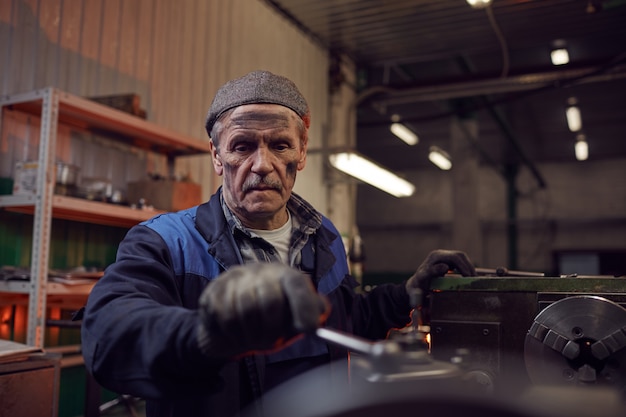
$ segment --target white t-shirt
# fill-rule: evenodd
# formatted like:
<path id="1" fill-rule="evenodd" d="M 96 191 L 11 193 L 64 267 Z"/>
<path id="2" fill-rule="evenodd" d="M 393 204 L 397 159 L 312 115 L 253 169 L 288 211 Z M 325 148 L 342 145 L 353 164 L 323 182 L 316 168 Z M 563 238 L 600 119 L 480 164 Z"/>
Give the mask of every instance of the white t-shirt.
<path id="1" fill-rule="evenodd" d="M 283 263 L 290 265 L 289 255 L 289 251 L 292 227 L 293 225 L 293 220 L 288 210 L 288 221 L 278 229 L 270 230 L 248 229 L 252 232 L 267 241 L 274 247 Z"/>

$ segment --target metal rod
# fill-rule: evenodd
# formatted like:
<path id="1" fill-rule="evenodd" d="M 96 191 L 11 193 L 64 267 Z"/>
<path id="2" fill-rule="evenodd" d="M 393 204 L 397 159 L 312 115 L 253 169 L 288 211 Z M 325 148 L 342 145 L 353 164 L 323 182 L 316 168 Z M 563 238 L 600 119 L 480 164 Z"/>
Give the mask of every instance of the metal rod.
<path id="1" fill-rule="evenodd" d="M 374 346 L 371 342 L 334 330 L 326 328 L 317 328 L 315 334 L 320 338 L 326 341 L 359 353 L 368 354 L 373 354 L 372 347 Z"/>
<path id="2" fill-rule="evenodd" d="M 502 267 L 496 268 L 476 268 L 476 273 L 479 275 L 494 275 L 500 277 L 504 276 L 517 277 L 545 277 L 545 273 L 539 272 L 533 272 L 514 270 L 510 270 L 506 268 Z"/>

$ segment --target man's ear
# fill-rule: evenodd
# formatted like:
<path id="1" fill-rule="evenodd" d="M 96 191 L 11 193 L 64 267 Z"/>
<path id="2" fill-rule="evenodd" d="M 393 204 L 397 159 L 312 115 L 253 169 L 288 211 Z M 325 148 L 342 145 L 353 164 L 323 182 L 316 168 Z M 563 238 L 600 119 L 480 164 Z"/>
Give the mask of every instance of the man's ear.
<path id="1" fill-rule="evenodd" d="M 306 165 L 306 152 L 302 152 L 302 153 L 298 162 L 297 169 L 300 171 L 304 169 Z"/>
<path id="2" fill-rule="evenodd" d="M 217 148 L 214 144 L 212 140 L 210 142 L 210 148 L 213 166 L 215 171 L 217 175 L 221 176 L 223 172 L 223 163 L 220 156 Z"/>
<path id="3" fill-rule="evenodd" d="M 297 167 L 298 171 L 303 170 L 306 164 L 307 151 L 308 145 L 308 141 L 305 140 L 302 147 Z"/>

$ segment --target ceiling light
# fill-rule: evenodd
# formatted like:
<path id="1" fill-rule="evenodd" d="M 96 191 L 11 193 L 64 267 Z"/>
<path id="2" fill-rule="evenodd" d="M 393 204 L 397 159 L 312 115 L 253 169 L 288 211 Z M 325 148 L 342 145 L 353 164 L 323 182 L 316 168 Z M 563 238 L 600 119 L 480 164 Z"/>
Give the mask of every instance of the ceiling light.
<path id="1" fill-rule="evenodd" d="M 415 186 L 407 181 L 363 157 L 351 152 L 343 152 L 330 155 L 329 158 L 331 164 L 336 168 L 348 174 L 384 191 L 397 197 L 407 197 L 412 195 L 415 191 Z"/>
<path id="2" fill-rule="evenodd" d="M 551 60 L 552 64 L 556 66 L 559 65 L 564 65 L 568 63 L 569 63 L 569 54 L 567 49 L 565 48 L 559 48 L 557 49 L 553 49 L 551 52 Z"/>
<path id="3" fill-rule="evenodd" d="M 390 129 L 392 133 L 405 142 L 410 145 L 414 145 L 418 143 L 419 139 L 417 135 L 403 124 L 398 122 L 395 122 L 390 125 Z"/>
<path id="4" fill-rule="evenodd" d="M 582 122 L 580 109 L 577 106 L 577 99 L 573 97 L 568 99 L 568 105 L 566 109 L 566 117 L 568 126 L 571 132 L 579 132 L 582 128 Z"/>
<path id="5" fill-rule="evenodd" d="M 444 151 L 436 146 L 431 146 L 428 157 L 430 161 L 438 167 L 443 170 L 450 170 L 452 166 L 451 160 L 449 155 Z"/>
<path id="6" fill-rule="evenodd" d="M 586 138 L 584 134 L 579 134 L 578 136 L 577 134 L 577 139 L 575 145 L 575 151 L 576 159 L 579 161 L 583 161 L 588 159 L 588 144 L 586 140 Z"/>
<path id="7" fill-rule="evenodd" d="M 492 1 L 493 0 L 466 0 L 469 5 L 474 8 L 484 8 L 490 5 Z"/>

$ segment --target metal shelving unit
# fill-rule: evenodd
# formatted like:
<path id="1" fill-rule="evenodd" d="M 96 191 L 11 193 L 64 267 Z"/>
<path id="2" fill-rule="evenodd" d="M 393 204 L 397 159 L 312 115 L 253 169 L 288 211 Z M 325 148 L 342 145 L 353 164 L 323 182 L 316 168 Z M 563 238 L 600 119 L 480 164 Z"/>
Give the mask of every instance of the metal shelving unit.
<path id="1" fill-rule="evenodd" d="M 0 282 L 0 292 L 16 294 L 28 294 L 27 345 L 43 348 L 43 336 L 46 317 L 46 301 L 48 295 L 88 295 L 91 285 L 71 286 L 48 282 L 48 265 L 52 218 L 123 227 L 129 227 L 153 216 L 159 212 L 138 210 L 120 206 L 58 195 L 54 195 L 55 177 L 55 154 L 58 124 L 69 125 L 83 129 L 106 134 L 109 138 L 141 148 L 166 155 L 171 167 L 177 156 L 210 153 L 209 143 L 159 126 L 137 117 L 51 87 L 31 92 L 0 97 L 0 108 L 7 108 L 39 116 L 41 120 L 36 191 L 35 195 L 0 195 L 0 208 L 33 215 L 33 239 L 29 282 Z"/>
<path id="2" fill-rule="evenodd" d="M 122 227 L 130 227 L 135 224 L 163 212 L 158 210 L 139 210 L 128 207 L 104 203 L 77 198 L 58 195 L 53 195 L 51 205 L 53 218 L 85 222 L 106 225 Z M 29 214 L 33 214 L 35 211 L 36 196 L 6 195 L 8 196 L 0 196 L 0 207 L 5 207 L 7 210 Z"/>

